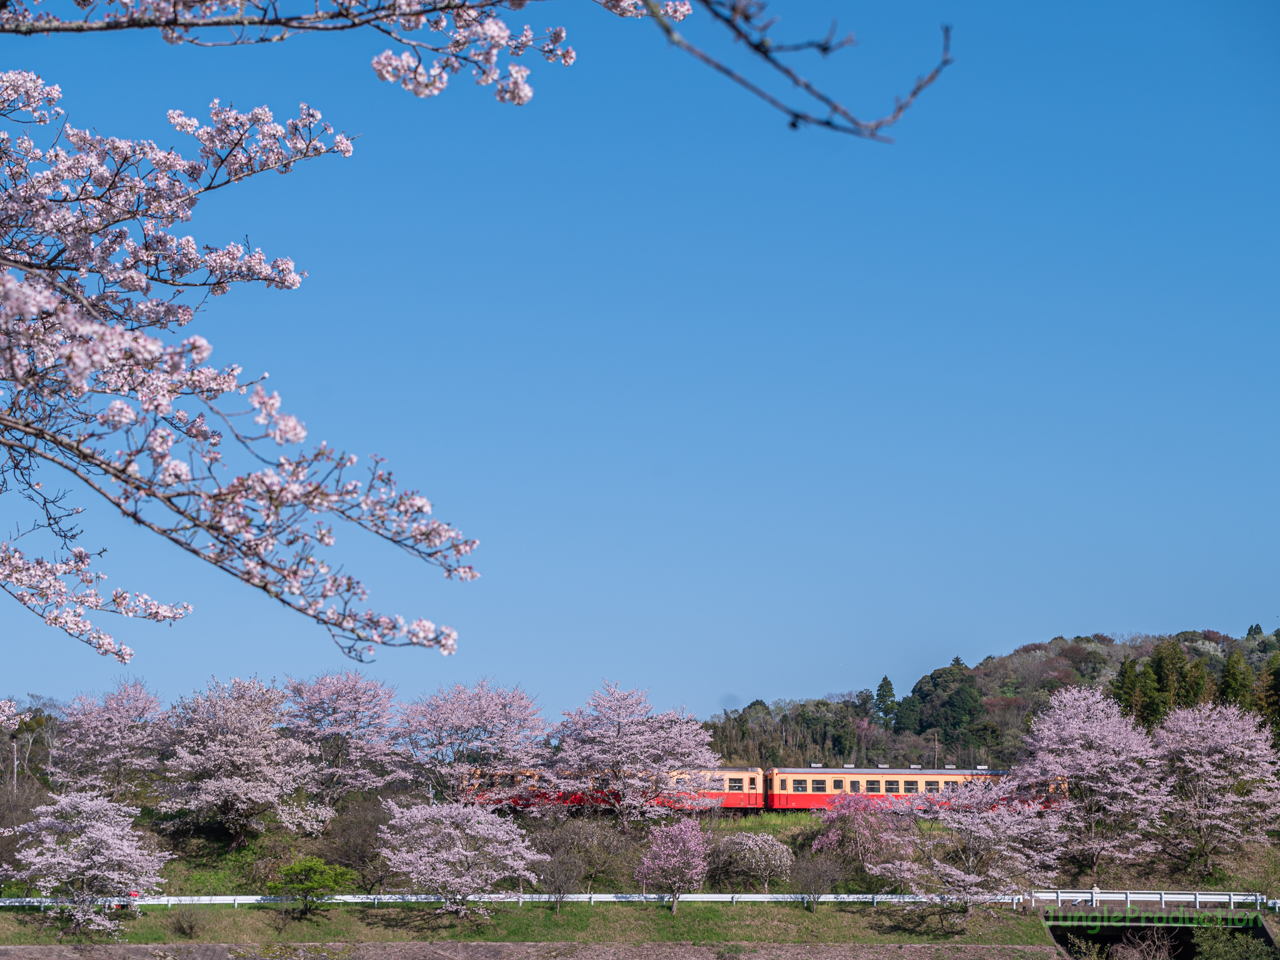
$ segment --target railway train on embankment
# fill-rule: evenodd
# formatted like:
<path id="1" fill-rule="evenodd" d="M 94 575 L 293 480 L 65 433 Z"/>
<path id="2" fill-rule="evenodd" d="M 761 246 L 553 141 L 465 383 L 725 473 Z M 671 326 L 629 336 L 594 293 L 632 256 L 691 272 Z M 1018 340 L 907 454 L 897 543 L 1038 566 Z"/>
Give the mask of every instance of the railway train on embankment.
<path id="1" fill-rule="evenodd" d="M 842 795 L 859 795 L 888 799 L 943 792 L 971 780 L 997 779 L 1006 772 L 987 768 L 959 769 L 948 767 L 937 769 L 876 767 L 872 768 L 845 767 L 835 768 L 813 766 L 784 768 L 726 767 L 713 770 L 689 771 L 692 775 L 710 780 L 713 787 L 698 791 L 699 797 L 707 800 L 718 799 L 723 809 L 746 810 L 802 810 L 828 807 L 833 800 Z"/>

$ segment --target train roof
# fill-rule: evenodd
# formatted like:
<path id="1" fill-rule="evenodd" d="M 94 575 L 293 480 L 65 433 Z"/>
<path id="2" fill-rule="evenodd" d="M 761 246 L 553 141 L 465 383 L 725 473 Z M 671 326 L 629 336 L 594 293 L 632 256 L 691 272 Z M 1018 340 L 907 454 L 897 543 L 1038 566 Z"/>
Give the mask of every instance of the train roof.
<path id="1" fill-rule="evenodd" d="M 869 775 L 896 775 L 909 776 L 938 775 L 942 776 L 955 775 L 987 776 L 1008 774 L 1007 770 L 938 768 L 902 768 L 804 767 L 794 768 L 769 768 L 766 772 L 792 774 L 828 774 L 864 776 Z"/>

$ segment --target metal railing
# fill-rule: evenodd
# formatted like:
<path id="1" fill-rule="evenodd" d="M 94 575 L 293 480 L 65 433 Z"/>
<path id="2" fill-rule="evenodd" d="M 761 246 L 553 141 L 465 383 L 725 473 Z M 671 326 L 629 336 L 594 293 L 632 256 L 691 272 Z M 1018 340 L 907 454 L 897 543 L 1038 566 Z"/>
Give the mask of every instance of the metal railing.
<path id="1" fill-rule="evenodd" d="M 1159 903 L 1162 908 L 1171 905 L 1190 905 L 1196 908 L 1224 903 L 1229 909 L 1243 908 L 1280 910 L 1280 900 L 1269 899 L 1259 892 L 1036 890 L 1024 895 L 992 896 L 983 902 L 1016 905 L 1026 902 L 1031 906 L 1051 904 L 1061 907 L 1087 905 L 1093 907 L 1119 902 L 1129 906 L 1135 903 Z M 809 903 L 816 899 L 819 904 L 862 903 L 873 906 L 938 902 L 938 897 L 906 894 L 826 894 L 815 897 L 800 893 L 692 893 L 680 895 L 681 901 L 715 903 Z M 275 896 L 230 895 L 226 896 L 171 896 L 106 898 L 101 903 L 172 907 L 176 905 L 229 905 L 233 907 L 287 902 L 292 898 Z M 568 903 L 604 904 L 609 903 L 670 903 L 671 894 L 582 893 L 566 895 L 559 899 Z M 377 907 L 394 904 L 443 902 L 440 896 L 404 894 L 375 894 L 371 895 L 335 895 L 325 899 L 331 903 L 365 904 Z M 492 903 L 554 903 L 558 898 L 550 894 L 506 892 L 468 897 L 470 901 Z M 64 904 L 64 899 L 38 898 L 0 898 L 0 907 L 49 907 Z"/>

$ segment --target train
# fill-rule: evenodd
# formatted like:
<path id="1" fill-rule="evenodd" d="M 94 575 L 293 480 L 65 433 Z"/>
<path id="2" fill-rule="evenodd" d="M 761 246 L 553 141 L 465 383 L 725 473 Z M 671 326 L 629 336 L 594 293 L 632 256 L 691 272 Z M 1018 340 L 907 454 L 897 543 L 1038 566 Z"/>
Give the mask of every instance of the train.
<path id="1" fill-rule="evenodd" d="M 843 766 L 839 768 L 813 766 L 809 767 L 727 767 L 689 772 L 692 777 L 710 782 L 711 786 L 698 791 L 698 797 L 704 801 L 719 800 L 721 808 L 740 810 L 797 810 L 826 808 L 838 795 L 853 794 L 888 799 L 943 792 L 971 780 L 998 779 L 1008 772 L 980 766 L 972 769 L 959 769 L 950 766 L 939 769 Z"/>

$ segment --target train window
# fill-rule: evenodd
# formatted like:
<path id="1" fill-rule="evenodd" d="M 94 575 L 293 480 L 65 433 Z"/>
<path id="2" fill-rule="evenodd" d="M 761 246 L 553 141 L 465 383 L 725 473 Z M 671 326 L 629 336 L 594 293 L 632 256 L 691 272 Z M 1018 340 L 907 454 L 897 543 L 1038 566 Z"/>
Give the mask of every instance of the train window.
<path id="1" fill-rule="evenodd" d="M 918 781 L 913 780 L 904 781 L 904 793 L 911 794 L 918 793 Z"/>
<path id="2" fill-rule="evenodd" d="M 860 789 L 860 785 L 859 781 L 851 780 L 848 787 L 850 793 L 858 793 Z"/>
<path id="3" fill-rule="evenodd" d="M 880 780 L 866 780 L 866 792 L 870 794 L 876 794 L 880 792 Z"/>
<path id="4" fill-rule="evenodd" d="M 743 778 L 728 778 L 728 792 L 742 792 L 744 788 Z"/>
<path id="5" fill-rule="evenodd" d="M 784 778 L 780 778 L 780 792 L 787 792 L 787 780 Z"/>
<path id="6" fill-rule="evenodd" d="M 816 779 L 812 781 L 812 793 L 826 793 L 826 781 L 823 780 Z"/>
<path id="7" fill-rule="evenodd" d="M 844 789 L 844 781 L 841 779 L 835 779 L 832 783 L 832 788 L 833 792 L 842 792 Z"/>
<path id="8" fill-rule="evenodd" d="M 935 793 L 939 792 L 939 781 L 925 781 L 925 787 L 926 793 Z"/>
<path id="9" fill-rule="evenodd" d="M 895 780 L 885 780 L 885 794 L 895 794 L 899 793 L 899 781 Z"/>
<path id="10" fill-rule="evenodd" d="M 958 788 L 959 784 L 958 781 L 945 781 L 944 788 L 949 790 Z"/>
<path id="11" fill-rule="evenodd" d="M 802 793 L 807 792 L 807 781 L 804 779 L 793 779 L 792 784 L 792 793 Z"/>
<path id="12" fill-rule="evenodd" d="M 765 780 L 766 790 L 772 791 L 772 778 L 768 776 Z"/>
<path id="13" fill-rule="evenodd" d="M 749 777 L 749 789 L 754 792 L 757 788 L 757 782 L 756 777 Z"/>

